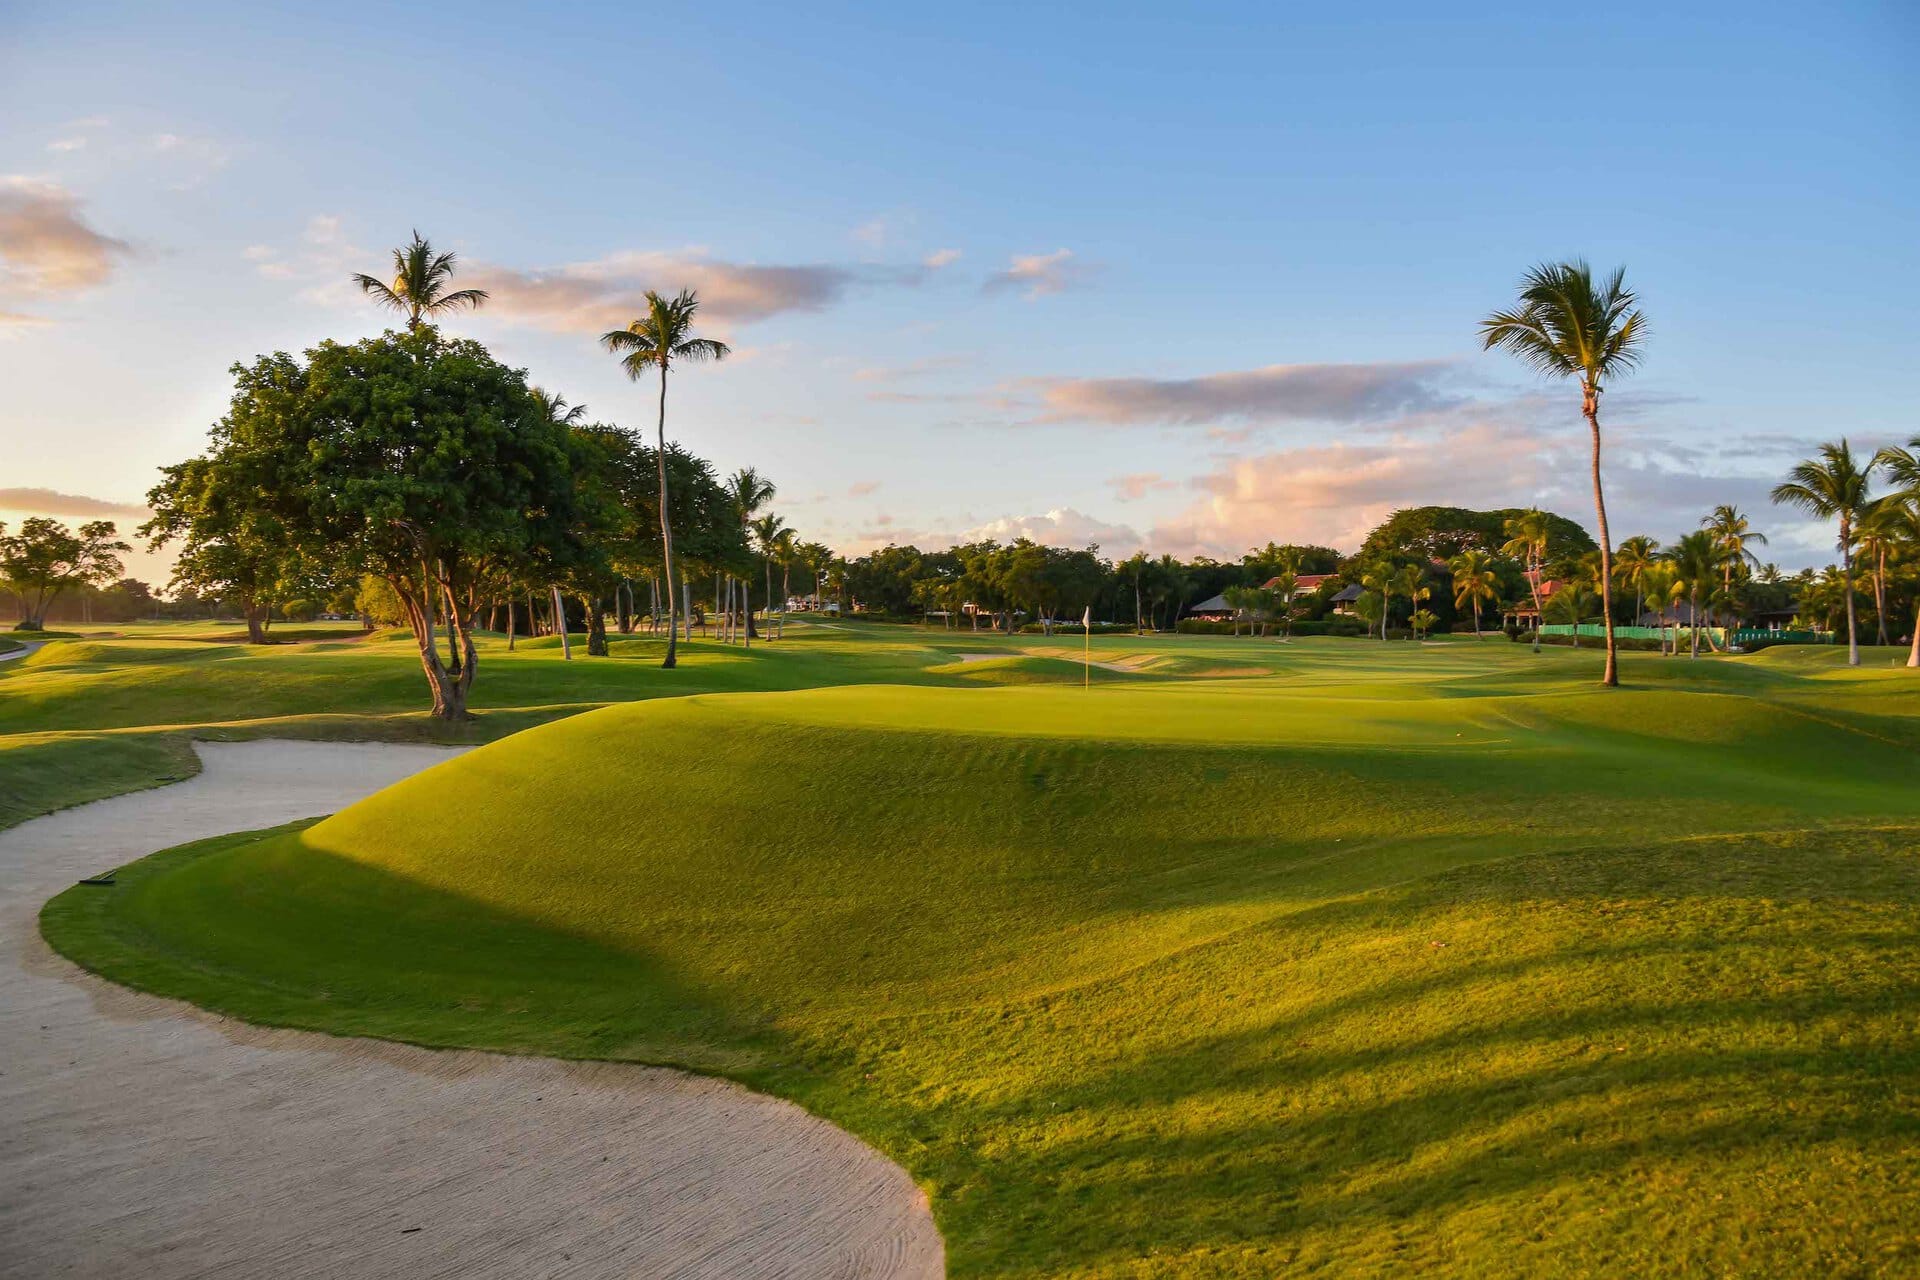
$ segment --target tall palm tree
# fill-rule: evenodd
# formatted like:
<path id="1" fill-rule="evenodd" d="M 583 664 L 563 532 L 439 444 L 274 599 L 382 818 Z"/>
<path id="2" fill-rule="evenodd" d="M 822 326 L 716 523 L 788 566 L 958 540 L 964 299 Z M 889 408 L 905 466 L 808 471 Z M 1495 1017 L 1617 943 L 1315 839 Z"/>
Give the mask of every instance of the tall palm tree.
<path id="1" fill-rule="evenodd" d="M 1875 463 L 1886 471 L 1892 491 L 1882 502 L 1898 501 L 1902 510 L 1901 522 L 1905 532 L 1905 541 L 1909 554 L 1920 555 L 1920 436 L 1915 436 L 1904 446 L 1887 446 L 1876 455 Z M 1920 598 L 1916 598 L 1914 624 L 1907 667 L 1920 669 Z"/>
<path id="2" fill-rule="evenodd" d="M 1635 535 L 1622 541 L 1613 558 L 1613 571 L 1622 582 L 1633 584 L 1635 591 L 1634 625 L 1638 625 L 1642 613 L 1645 596 L 1645 575 L 1655 562 L 1659 551 L 1659 543 L 1654 539 L 1644 535 Z"/>
<path id="3" fill-rule="evenodd" d="M 1668 654 L 1667 630 L 1668 608 L 1683 590 L 1677 570 L 1671 561 L 1657 558 L 1641 572 L 1637 585 L 1644 593 L 1644 598 L 1654 604 L 1659 628 L 1660 651 L 1664 657 Z M 1677 653 L 1677 636 L 1673 647 Z"/>
<path id="4" fill-rule="evenodd" d="M 781 608 L 776 634 L 778 638 L 784 638 L 784 620 L 788 602 L 791 598 L 791 567 L 799 552 L 798 535 L 790 528 L 782 528 L 775 537 L 774 554 L 782 567 Z"/>
<path id="5" fill-rule="evenodd" d="M 752 529 L 764 562 L 766 573 L 766 593 L 765 602 L 769 625 L 773 625 L 773 599 L 772 570 L 781 538 L 788 530 L 781 516 L 769 513 L 760 517 L 752 522 Z"/>
<path id="6" fill-rule="evenodd" d="M 1702 527 L 1713 535 L 1724 553 L 1722 595 L 1730 609 L 1734 602 L 1733 580 L 1736 573 L 1759 565 L 1759 558 L 1748 549 L 1750 545 L 1767 545 L 1767 537 L 1751 530 L 1748 518 L 1731 504 L 1720 504 L 1702 523 Z"/>
<path id="7" fill-rule="evenodd" d="M 1476 640 L 1482 638 L 1480 621 L 1482 604 L 1495 602 L 1498 598 L 1495 575 L 1486 552 L 1470 548 L 1449 560 L 1454 591 L 1454 604 L 1456 609 L 1471 609 Z"/>
<path id="8" fill-rule="evenodd" d="M 1532 646 L 1535 653 L 1539 652 L 1541 640 L 1539 627 L 1544 620 L 1544 607 L 1541 592 L 1550 531 L 1550 524 L 1545 514 L 1536 507 L 1507 518 L 1503 521 L 1503 532 L 1507 540 L 1500 549 L 1502 555 L 1521 561 L 1535 603 L 1535 622 Z"/>
<path id="9" fill-rule="evenodd" d="M 1364 569 L 1361 578 L 1361 585 L 1378 596 L 1380 604 L 1380 637 L 1384 642 L 1387 638 L 1387 626 L 1392 594 L 1397 584 L 1392 562 L 1380 561 Z"/>
<path id="10" fill-rule="evenodd" d="M 1691 657 L 1698 658 L 1700 627 L 1703 599 L 1710 599 L 1718 590 L 1726 552 L 1710 531 L 1702 530 L 1684 534 L 1671 548 L 1670 557 L 1679 590 L 1690 603 Z"/>
<path id="11" fill-rule="evenodd" d="M 1611 586 L 1611 545 L 1602 484 L 1599 401 L 1607 383 L 1637 365 L 1646 327 L 1644 313 L 1634 307 L 1635 295 L 1625 287 L 1623 268 L 1597 283 L 1585 261 L 1538 265 L 1523 278 L 1517 308 L 1489 315 L 1480 326 L 1485 349 L 1505 349 L 1548 376 L 1579 379 L 1583 413 L 1591 432 L 1591 467 L 1601 558 L 1600 588 L 1606 644 L 1603 686 L 1618 685 L 1617 652 L 1612 617 Z"/>
<path id="12" fill-rule="evenodd" d="M 777 494 L 777 487 L 751 467 L 744 467 L 735 472 L 727 482 L 727 488 L 741 523 L 744 534 L 750 535 L 756 517 Z M 749 644 L 756 636 L 751 607 L 747 612 L 745 636 Z"/>
<path id="13" fill-rule="evenodd" d="M 1859 653 L 1853 571 L 1854 528 L 1869 506 L 1873 472 L 1880 459 L 1876 456 L 1863 466 L 1857 462 L 1846 440 L 1820 445 L 1819 458 L 1802 461 L 1789 472 L 1790 479 L 1772 489 L 1771 498 L 1775 504 L 1795 507 L 1821 519 L 1837 519 L 1849 640 L 1849 665 L 1859 666 Z"/>
<path id="14" fill-rule="evenodd" d="M 726 343 L 693 335 L 693 324 L 699 305 L 696 293 L 684 289 L 671 300 L 650 289 L 645 296 L 649 312 L 631 322 L 625 329 L 606 332 L 600 340 L 608 351 L 621 357 L 621 363 L 631 380 L 638 381 L 652 368 L 659 372 L 657 447 L 659 505 L 663 545 L 663 565 L 668 607 L 668 644 L 662 668 L 673 668 L 677 662 L 675 637 L 676 600 L 664 430 L 669 368 L 676 362 L 723 361 L 731 352 Z"/>
<path id="15" fill-rule="evenodd" d="M 352 278 L 362 290 L 379 304 L 406 315 L 409 331 L 417 330 L 424 318 L 462 309 L 477 309 L 490 297 L 486 291 L 478 289 L 449 290 L 447 286 L 455 269 L 456 257 L 452 252 L 435 254 L 431 245 L 414 230 L 409 244 L 393 250 L 393 278 L 389 284 L 367 274 L 355 273 Z"/>
<path id="16" fill-rule="evenodd" d="M 1889 561 L 1898 559 L 1905 548 L 1906 506 L 1895 494 L 1872 502 L 1856 526 L 1857 544 L 1867 563 L 1876 606 L 1876 643 L 1883 646 L 1891 644 L 1887 627 L 1886 590 Z"/>
<path id="17" fill-rule="evenodd" d="M 1425 566 L 1418 564 L 1409 564 L 1401 567 L 1394 575 L 1394 588 L 1409 601 L 1410 611 L 1409 625 L 1411 638 L 1417 641 L 1421 638 L 1421 626 L 1412 620 L 1412 615 L 1422 612 L 1421 603 L 1431 597 L 1431 589 L 1425 585 Z"/>

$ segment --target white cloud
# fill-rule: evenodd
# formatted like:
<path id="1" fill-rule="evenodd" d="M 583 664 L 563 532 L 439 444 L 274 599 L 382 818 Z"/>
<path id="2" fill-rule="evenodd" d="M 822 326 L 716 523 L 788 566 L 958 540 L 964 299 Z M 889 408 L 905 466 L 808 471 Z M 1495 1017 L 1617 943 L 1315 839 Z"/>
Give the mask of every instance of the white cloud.
<path id="1" fill-rule="evenodd" d="M 1062 248 L 1050 253 L 1014 256 L 1007 268 L 989 277 L 982 287 L 988 294 L 1018 289 L 1029 299 L 1060 293 L 1085 283 L 1093 273 L 1090 265 L 1077 261 L 1072 251 Z"/>
<path id="2" fill-rule="evenodd" d="M 931 253 L 923 259 L 923 266 L 929 270 L 936 271 L 944 268 L 958 261 L 962 256 L 961 250 L 954 248 L 942 248 Z"/>

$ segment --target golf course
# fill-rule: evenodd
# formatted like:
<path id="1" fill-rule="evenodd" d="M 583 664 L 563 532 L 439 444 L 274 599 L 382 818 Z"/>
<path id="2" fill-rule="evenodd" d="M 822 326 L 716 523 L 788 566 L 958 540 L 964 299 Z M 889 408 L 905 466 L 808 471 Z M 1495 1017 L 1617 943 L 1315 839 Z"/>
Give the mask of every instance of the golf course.
<path id="1" fill-rule="evenodd" d="M 813 619 L 753 648 L 683 640 L 671 671 L 654 636 L 613 636 L 606 658 L 566 658 L 558 640 L 481 635 L 472 720 L 451 725 L 419 715 L 420 665 L 409 635 L 317 625 L 261 647 L 216 626 L 138 625 L 55 640 L 0 667 L 0 824 L 190 775 L 196 740 L 306 739 L 474 745 L 329 817 L 168 848 L 49 901 L 40 928 L 56 951 L 111 981 L 252 1023 L 427 1046 L 679 1067 L 796 1103 L 889 1156 L 927 1195 L 952 1276 L 1902 1274 L 1920 1265 L 1920 687 L 1895 648 L 1780 647 L 1738 657 L 1621 653 L 1621 690 L 1598 687 L 1594 653 L 1454 635 L 1430 641 L 1196 636 L 1040 637 Z"/>

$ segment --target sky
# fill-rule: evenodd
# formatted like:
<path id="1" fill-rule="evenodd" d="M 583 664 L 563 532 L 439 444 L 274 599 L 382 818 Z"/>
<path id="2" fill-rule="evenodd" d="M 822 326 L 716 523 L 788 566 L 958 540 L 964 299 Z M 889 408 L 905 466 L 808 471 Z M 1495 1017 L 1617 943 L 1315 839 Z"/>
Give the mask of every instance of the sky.
<path id="1" fill-rule="evenodd" d="M 97 4 L 0 2 L 0 521 L 37 513 L 136 524 L 159 467 L 198 453 L 232 392 L 232 364 L 390 325 L 349 283 L 419 228 L 493 301 L 446 324 L 605 421 L 652 429 L 652 390 L 629 383 L 595 338 L 631 318 L 645 289 L 697 288 L 708 333 L 733 345 L 732 359 L 675 374 L 668 434 L 726 471 L 750 463 L 774 479 L 789 524 L 844 551 L 987 536 L 1231 558 L 1272 539 L 1356 547 L 1368 527 L 1403 505 L 1548 506 L 1593 527 L 1586 438 L 1576 391 L 1478 349 L 1477 326 L 1535 262 L 1578 257 L 1626 271 L 1650 322 L 1644 365 L 1604 399 L 1612 532 L 1674 539 L 1722 501 L 1746 509 L 1783 568 L 1831 560 L 1832 534 L 1766 502 L 1772 484 L 1819 441 L 1846 436 L 1861 450 L 1920 434 L 1912 393 L 1920 297 L 1920 8 L 1909 4 L 1617 4 L 1600 11 L 1482 4 L 1460 18 L 1431 5 L 726 5 L 712 13 L 629 5 Z"/>

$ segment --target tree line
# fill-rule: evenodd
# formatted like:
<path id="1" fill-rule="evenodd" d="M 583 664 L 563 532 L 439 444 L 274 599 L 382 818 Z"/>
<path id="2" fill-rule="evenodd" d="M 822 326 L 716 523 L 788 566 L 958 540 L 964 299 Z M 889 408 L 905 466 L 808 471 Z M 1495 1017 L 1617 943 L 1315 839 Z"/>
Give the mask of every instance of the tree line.
<path id="1" fill-rule="evenodd" d="M 1087 549 L 985 541 L 937 550 L 890 546 L 850 560 L 800 538 L 767 508 L 775 487 L 751 468 L 727 476 L 667 437 L 670 374 L 730 356 L 727 344 L 697 333 L 698 296 L 648 292 L 644 314 L 599 340 L 633 381 L 651 383 L 652 439 L 589 414 L 497 361 L 479 342 L 443 335 L 436 320 L 487 304 L 484 290 L 451 288 L 457 261 L 416 234 L 393 253 L 391 277 L 354 276 L 371 300 L 404 316 L 405 327 L 352 343 L 325 341 L 297 358 L 281 352 L 232 367 L 236 389 L 203 454 L 163 469 L 142 536 L 177 550 L 174 597 L 235 601 L 254 640 L 264 641 L 273 615 L 345 598 L 412 629 L 436 716 L 462 718 L 478 666 L 474 632 L 503 622 L 509 638 L 544 621 L 565 643 L 576 609 L 592 655 L 606 653 L 608 625 L 665 632 L 664 666 L 676 665 L 678 641 L 710 618 L 724 641 L 759 640 L 753 594 L 776 626 L 795 571 L 845 607 L 1012 630 L 1022 617 L 1047 630 L 1086 611 L 1145 630 L 1173 626 L 1196 601 L 1223 594 L 1233 620 L 1268 630 L 1322 621 L 1338 601 L 1364 629 L 1422 635 L 1532 600 L 1530 615 L 1600 620 L 1607 649 L 1603 683 L 1617 684 L 1615 623 L 1685 603 L 1696 626 L 1707 609 L 1728 617 L 1792 591 L 1804 616 L 1845 614 L 1851 660 L 1858 662 L 1859 557 L 1874 595 L 1869 613 L 1884 644 L 1914 612 L 1920 497 L 1919 439 L 1860 462 L 1843 439 L 1797 467 L 1773 498 L 1838 524 L 1839 569 L 1788 583 L 1765 571 L 1749 549 L 1766 541 L 1727 506 L 1664 549 L 1647 536 L 1610 543 L 1601 473 L 1600 396 L 1639 360 L 1646 325 L 1621 272 L 1597 279 L 1583 262 L 1542 265 L 1525 276 L 1517 304 L 1482 321 L 1483 343 L 1578 384 L 1591 442 L 1597 539 L 1555 512 L 1428 507 L 1395 513 L 1350 557 L 1324 546 L 1265 546 L 1233 562 L 1137 554 L 1116 564 Z M 0 536 L 0 575 L 20 599 L 23 628 L 40 628 L 62 592 L 101 592 L 120 577 L 126 544 L 110 521 L 67 527 L 37 517 Z"/>

